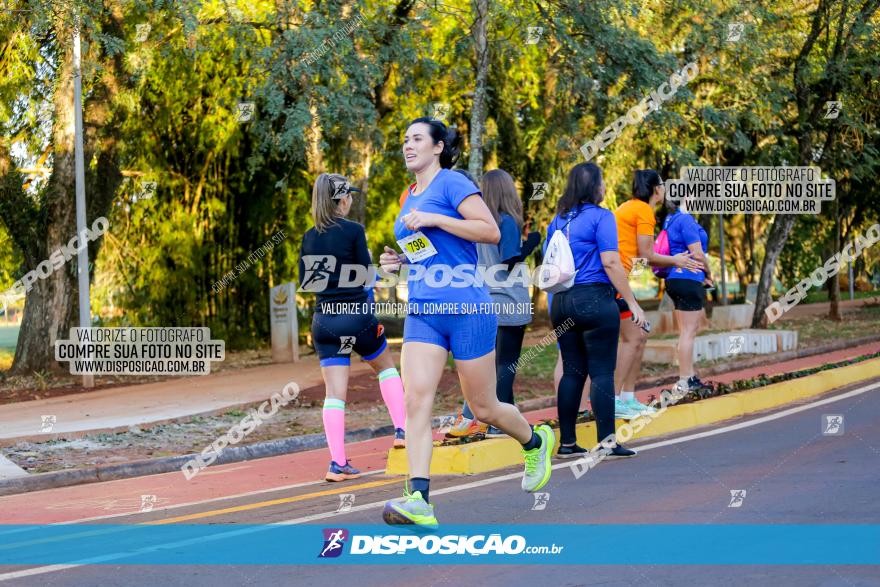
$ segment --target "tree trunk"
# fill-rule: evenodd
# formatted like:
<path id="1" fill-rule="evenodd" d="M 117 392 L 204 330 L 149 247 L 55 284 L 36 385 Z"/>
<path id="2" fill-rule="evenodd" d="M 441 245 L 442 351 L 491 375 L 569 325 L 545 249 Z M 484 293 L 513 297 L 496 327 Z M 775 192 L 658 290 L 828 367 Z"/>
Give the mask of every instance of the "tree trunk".
<path id="1" fill-rule="evenodd" d="M 841 321 L 841 317 L 839 304 L 840 300 L 840 284 L 839 277 L 840 273 L 839 271 L 828 281 L 829 289 L 829 298 L 830 304 L 828 316 L 830 320 L 837 321 Z M 835 226 L 833 240 L 832 255 L 840 250 L 840 229 L 841 217 L 839 211 L 839 203 L 836 199 L 833 205 Z M 841 266 L 840 270 L 844 270 L 844 266 Z"/>
<path id="2" fill-rule="evenodd" d="M 775 215 L 765 248 L 765 256 L 761 268 L 755 303 L 755 310 L 752 322 L 752 328 L 767 328 L 767 317 L 764 311 L 770 303 L 770 296 L 777 260 L 784 246 L 796 218 L 793 214 Z"/>
<path id="3" fill-rule="evenodd" d="M 483 169 L 483 140 L 486 118 L 487 84 L 489 62 L 489 50 L 487 33 L 489 14 L 489 0 L 473 0 L 473 9 L 476 16 L 473 35 L 477 70 L 470 124 L 470 137 L 468 171 L 478 182 L 481 178 Z"/>
<path id="4" fill-rule="evenodd" d="M 53 114 L 52 146 L 53 150 L 53 169 L 47 186 L 41 195 L 42 207 L 37 207 L 32 198 L 21 189 L 20 174 L 6 172 L 12 168 L 8 155 L 0 148 L 0 172 L 4 177 L 2 188 L 4 200 L 0 206 L 0 215 L 10 234 L 25 255 L 25 271 L 31 271 L 77 234 L 75 195 L 74 114 L 72 49 L 70 43 L 71 31 L 60 24 L 54 31 L 59 44 L 56 84 L 52 98 Z M 124 55 L 107 56 L 100 43 L 91 43 L 84 60 L 99 64 L 100 76 L 92 86 L 84 104 L 84 144 L 86 204 L 86 222 L 89 227 L 97 217 L 106 216 L 122 177 L 117 162 L 120 133 L 124 120 L 118 112 L 113 125 L 108 125 L 113 98 L 124 90 Z M 54 342 L 59 338 L 68 339 L 70 326 L 78 319 L 78 294 L 76 258 L 72 258 L 46 278 L 34 281 L 26 297 L 24 313 L 11 373 L 18 374 L 49 370 L 67 370 L 67 364 L 61 365 L 54 361 Z M 123 12 L 117 4 L 106 11 L 99 27 L 104 33 L 121 37 Z M 100 239 L 89 243 L 90 258 L 95 258 L 99 249 Z"/>
<path id="5" fill-rule="evenodd" d="M 321 173 L 325 170 L 323 157 L 323 153 L 321 148 L 322 134 L 322 127 L 315 99 L 311 97 L 309 110 L 311 115 L 311 122 L 308 136 L 307 163 L 309 172 L 313 180 Z"/>
<path id="6" fill-rule="evenodd" d="M 352 181 L 352 183 L 357 185 L 362 191 L 361 193 L 355 193 L 349 215 L 350 220 L 366 225 L 366 200 L 368 193 L 373 147 L 372 143 L 368 141 L 359 148 L 358 152 L 363 154 L 359 162 L 359 168 L 358 172 L 363 175 L 361 179 Z"/>
<path id="7" fill-rule="evenodd" d="M 755 242 L 754 217 L 751 215 L 744 215 L 744 224 L 745 228 L 747 257 L 746 258 L 746 273 L 748 277 L 747 283 L 751 283 L 754 277 L 756 263 L 754 258 L 755 254 Z"/>
<path id="8" fill-rule="evenodd" d="M 78 287 L 72 276 L 76 259 L 72 258 L 65 265 L 51 273 L 47 279 L 37 279 L 26 296 L 25 308 L 12 369 L 12 374 L 22 374 L 49 369 L 60 371 L 64 368 L 54 361 L 54 343 L 57 338 L 66 339 L 72 320 L 78 316 L 78 309 L 72 301 L 78 297 Z M 46 230 L 42 236 L 45 244 L 40 247 L 41 258 L 29 264 L 26 270 L 32 270 L 50 254 L 68 242 L 76 233 L 73 82 L 72 50 L 65 49 L 53 100 L 55 116 L 52 140 L 54 157 L 53 170 L 45 194 Z"/>

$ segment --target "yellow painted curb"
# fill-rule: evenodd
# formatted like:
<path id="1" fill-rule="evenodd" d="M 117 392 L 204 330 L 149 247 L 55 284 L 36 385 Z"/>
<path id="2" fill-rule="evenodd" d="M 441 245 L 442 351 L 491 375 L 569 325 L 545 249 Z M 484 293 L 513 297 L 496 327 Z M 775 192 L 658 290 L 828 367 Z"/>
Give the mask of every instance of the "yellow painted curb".
<path id="1" fill-rule="evenodd" d="M 837 388 L 880 376 L 880 359 L 872 359 L 857 364 L 821 372 L 801 378 L 687 404 L 668 407 L 665 413 L 647 423 L 633 438 L 663 435 L 726 420 L 748 414 L 765 410 L 826 393 Z M 521 448 L 518 442 L 511 438 L 485 440 L 461 445 L 434 448 L 431 467 L 431 475 L 452 474 L 477 474 L 523 463 Z M 388 456 L 386 473 L 392 475 L 406 475 L 408 470 L 406 450 L 391 449 Z M 577 441 L 583 447 L 596 445 L 595 421 L 577 425 Z M 618 420 L 618 435 L 622 421 Z M 556 429 L 557 443 L 560 434 Z"/>

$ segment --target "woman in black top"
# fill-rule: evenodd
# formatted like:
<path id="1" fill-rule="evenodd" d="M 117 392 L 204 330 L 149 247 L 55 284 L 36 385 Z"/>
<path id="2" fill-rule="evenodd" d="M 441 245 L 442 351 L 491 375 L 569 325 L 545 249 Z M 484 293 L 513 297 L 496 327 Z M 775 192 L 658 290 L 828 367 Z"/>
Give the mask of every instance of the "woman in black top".
<path id="1" fill-rule="evenodd" d="M 356 352 L 377 372 L 381 392 L 396 430 L 394 448 L 404 447 L 405 410 L 403 386 L 386 341 L 383 328 L 373 313 L 363 278 L 372 268 L 363 225 L 345 219 L 351 209 L 353 189 L 345 177 L 337 174 L 320 174 L 313 188 L 311 215 L 315 226 L 304 234 L 300 251 L 299 269 L 300 291 L 314 292 L 318 298 L 312 324 L 312 339 L 319 358 L 326 391 L 323 413 L 323 421 L 331 459 L 326 481 L 339 481 L 360 477 L 360 471 L 351 466 L 345 455 L 344 434 L 345 404 L 352 351 Z"/>

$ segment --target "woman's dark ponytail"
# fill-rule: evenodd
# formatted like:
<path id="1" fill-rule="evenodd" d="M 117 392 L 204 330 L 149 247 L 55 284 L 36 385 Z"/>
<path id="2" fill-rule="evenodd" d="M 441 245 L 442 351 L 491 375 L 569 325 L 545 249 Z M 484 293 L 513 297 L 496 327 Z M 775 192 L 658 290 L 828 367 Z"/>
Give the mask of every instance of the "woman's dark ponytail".
<path id="1" fill-rule="evenodd" d="M 440 155 L 440 164 L 443 169 L 451 169 L 455 164 L 459 158 L 461 150 L 460 148 L 461 140 L 461 136 L 455 128 L 448 128 L 446 135 L 446 139 L 444 142 L 444 148 Z"/>
<path id="2" fill-rule="evenodd" d="M 653 195 L 655 189 L 661 182 L 659 174 L 656 170 L 637 170 L 635 173 L 632 188 L 632 197 L 647 203 Z"/>
<path id="3" fill-rule="evenodd" d="M 455 128 L 448 128 L 442 121 L 429 117 L 420 117 L 410 122 L 409 126 L 418 123 L 423 123 L 429 126 L 429 133 L 435 145 L 442 141 L 444 146 L 442 151 L 439 156 L 439 161 L 441 168 L 450 169 L 454 166 L 460 155 L 460 150 L 461 136 Z"/>

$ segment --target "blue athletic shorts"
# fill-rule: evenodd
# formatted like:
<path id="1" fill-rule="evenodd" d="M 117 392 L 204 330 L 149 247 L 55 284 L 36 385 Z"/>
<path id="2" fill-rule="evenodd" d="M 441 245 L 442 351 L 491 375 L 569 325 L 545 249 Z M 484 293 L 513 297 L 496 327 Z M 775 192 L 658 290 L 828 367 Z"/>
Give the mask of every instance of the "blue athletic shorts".
<path id="1" fill-rule="evenodd" d="M 350 365 L 350 358 L 352 351 L 357 352 L 365 361 L 377 358 L 387 347 L 384 328 L 373 314 L 332 314 L 314 313 L 312 323 L 312 339 L 322 367 L 341 365 Z"/>
<path id="2" fill-rule="evenodd" d="M 497 330 L 497 316 L 493 313 L 481 313 L 477 314 L 411 314 L 406 317 L 404 327 L 404 342 L 422 342 L 436 345 L 452 352 L 453 358 L 459 360 L 470 360 L 484 356 L 494 350 Z"/>

